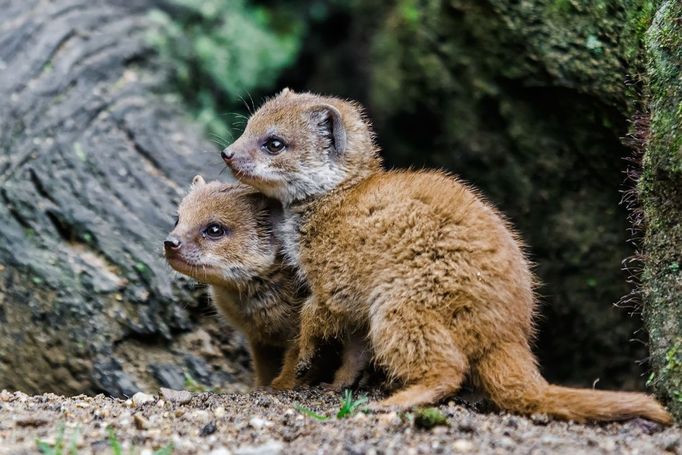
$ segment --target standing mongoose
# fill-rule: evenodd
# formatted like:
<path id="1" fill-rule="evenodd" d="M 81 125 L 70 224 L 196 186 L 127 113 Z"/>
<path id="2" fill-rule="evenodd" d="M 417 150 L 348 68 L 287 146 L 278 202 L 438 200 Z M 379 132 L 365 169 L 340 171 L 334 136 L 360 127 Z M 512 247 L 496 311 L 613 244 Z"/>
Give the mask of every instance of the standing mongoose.
<path id="1" fill-rule="evenodd" d="M 175 270 L 209 285 L 213 303 L 229 322 L 244 333 L 249 343 L 253 361 L 256 386 L 267 386 L 279 372 L 285 352 L 291 346 L 298 332 L 300 306 L 305 294 L 296 283 L 294 270 L 282 263 L 278 242 L 272 231 L 281 210 L 277 202 L 269 199 L 246 185 L 215 182 L 206 183 L 201 176 L 195 176 L 190 191 L 179 204 L 177 224 L 164 243 L 165 258 Z"/>
<path id="2" fill-rule="evenodd" d="M 437 171 L 384 171 L 369 123 L 357 103 L 307 93 L 297 94 L 287 89 L 264 104 L 249 120 L 243 134 L 221 154 L 237 178 L 284 204 L 284 220 L 281 230 L 287 260 L 299 267 L 313 294 L 302 306 L 298 366 L 287 368 L 272 384 L 287 388 L 296 383 L 296 376 L 285 373 L 306 371 L 319 341 L 331 337 L 342 338 L 353 331 L 366 330 L 375 361 L 405 387 L 383 401 L 382 405 L 405 407 L 433 403 L 457 392 L 467 374 L 502 409 L 523 414 L 540 413 L 576 421 L 625 419 L 640 416 L 668 425 L 671 417 L 657 401 L 645 394 L 568 388 L 549 384 L 540 373 L 530 348 L 536 304 L 533 277 L 520 240 L 503 216 L 471 188 L 450 175 Z"/>

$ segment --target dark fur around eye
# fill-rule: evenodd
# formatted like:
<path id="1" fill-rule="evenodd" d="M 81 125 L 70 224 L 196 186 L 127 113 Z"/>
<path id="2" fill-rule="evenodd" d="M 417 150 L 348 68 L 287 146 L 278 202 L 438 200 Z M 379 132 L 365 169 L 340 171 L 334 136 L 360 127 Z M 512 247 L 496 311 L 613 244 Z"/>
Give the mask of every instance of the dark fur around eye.
<path id="1" fill-rule="evenodd" d="M 276 137 L 270 137 L 263 143 L 262 148 L 263 150 L 272 155 L 278 154 L 282 152 L 286 149 L 286 145 L 284 141 Z"/>
<path id="2" fill-rule="evenodd" d="M 212 239 L 217 239 L 222 237 L 226 234 L 227 230 L 225 227 L 220 224 L 216 223 L 210 223 L 202 232 L 204 236 Z"/>

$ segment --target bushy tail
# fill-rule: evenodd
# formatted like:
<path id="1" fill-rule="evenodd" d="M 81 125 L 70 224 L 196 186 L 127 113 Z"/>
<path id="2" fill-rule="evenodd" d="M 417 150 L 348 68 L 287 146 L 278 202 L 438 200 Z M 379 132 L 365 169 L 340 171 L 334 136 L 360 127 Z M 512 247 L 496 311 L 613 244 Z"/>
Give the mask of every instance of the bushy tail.
<path id="1" fill-rule="evenodd" d="M 513 344 L 509 343 L 496 348 L 484 356 L 475 366 L 475 377 L 494 403 L 502 409 L 523 414 L 542 413 L 561 419 L 580 422 L 591 421 L 614 421 L 640 417 L 667 425 L 672 424 L 672 417 L 656 400 L 642 393 L 602 391 L 587 389 L 577 389 L 550 385 L 540 374 L 533 356 L 528 347 L 522 344 Z"/>

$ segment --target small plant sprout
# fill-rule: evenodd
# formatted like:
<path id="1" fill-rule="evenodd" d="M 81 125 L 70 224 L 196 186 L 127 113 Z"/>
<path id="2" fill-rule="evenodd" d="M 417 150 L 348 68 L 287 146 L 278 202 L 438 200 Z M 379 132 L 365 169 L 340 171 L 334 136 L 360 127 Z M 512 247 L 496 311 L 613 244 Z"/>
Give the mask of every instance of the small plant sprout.
<path id="1" fill-rule="evenodd" d="M 37 439 L 36 442 L 37 447 L 40 453 L 44 455 L 77 455 L 77 444 L 79 432 L 79 428 L 76 428 L 70 439 L 68 449 L 65 445 L 65 426 L 63 422 L 58 425 L 57 436 L 55 442 L 53 443 Z"/>
<path id="2" fill-rule="evenodd" d="M 356 399 L 353 398 L 353 395 L 351 390 L 346 389 L 343 394 L 339 410 L 336 415 L 337 420 L 350 417 L 360 410 L 361 406 L 368 402 L 368 398 L 363 395 Z M 330 419 L 331 417 L 320 414 L 305 406 L 298 403 L 296 403 L 294 407 L 300 413 L 319 421 L 325 421 Z"/>
<path id="3" fill-rule="evenodd" d="M 353 398 L 352 390 L 346 389 L 344 392 L 343 397 L 341 402 L 341 406 L 336 416 L 338 419 L 346 418 L 351 416 L 361 409 L 359 408 L 368 402 L 368 398 L 363 395 L 356 399 Z"/>

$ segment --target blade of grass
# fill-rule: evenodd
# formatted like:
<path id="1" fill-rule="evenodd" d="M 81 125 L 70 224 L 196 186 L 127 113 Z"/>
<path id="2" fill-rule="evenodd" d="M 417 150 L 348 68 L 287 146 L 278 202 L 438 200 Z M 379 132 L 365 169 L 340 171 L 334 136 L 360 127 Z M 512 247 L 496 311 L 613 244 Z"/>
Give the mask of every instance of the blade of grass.
<path id="1" fill-rule="evenodd" d="M 300 404 L 295 404 L 295 409 L 302 414 L 320 421 L 325 421 L 329 419 L 329 417 L 319 414 L 309 408 L 306 407 Z"/>

